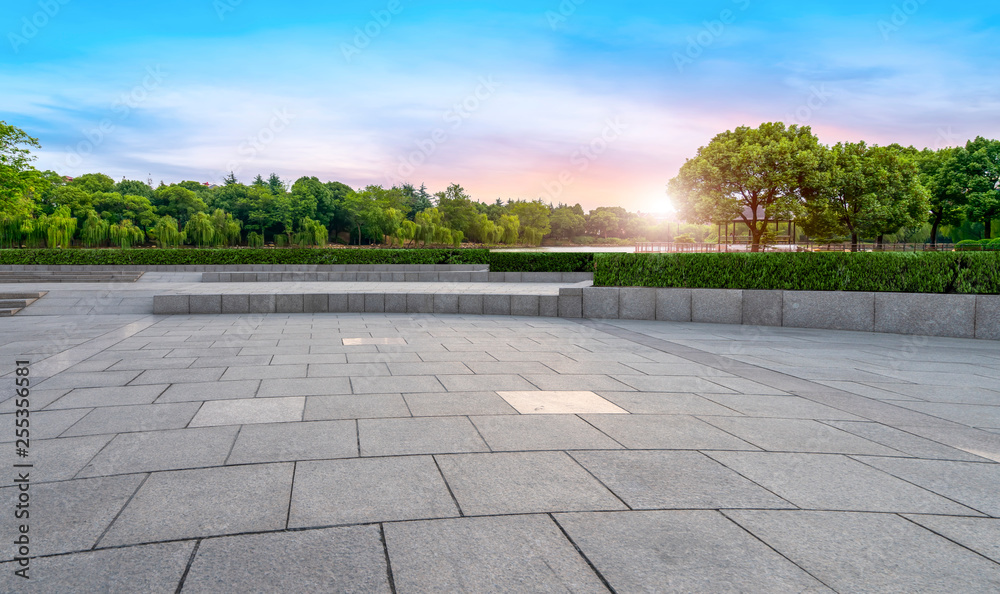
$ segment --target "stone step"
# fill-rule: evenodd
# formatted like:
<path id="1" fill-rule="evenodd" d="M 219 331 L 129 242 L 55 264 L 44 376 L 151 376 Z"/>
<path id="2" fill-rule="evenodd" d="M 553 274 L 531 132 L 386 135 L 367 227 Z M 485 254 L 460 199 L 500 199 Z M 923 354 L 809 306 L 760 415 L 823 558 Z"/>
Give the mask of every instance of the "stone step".
<path id="1" fill-rule="evenodd" d="M 7 317 L 12 316 L 19 312 L 22 308 L 6 308 L 0 307 L 0 317 Z"/>
<path id="2" fill-rule="evenodd" d="M 0 283 L 60 283 L 65 282 L 69 283 L 102 282 L 135 282 L 142 276 L 143 272 L 99 272 L 75 271 L 0 271 Z"/>
<path id="3" fill-rule="evenodd" d="M 23 309 L 35 301 L 35 299 L 0 299 L 0 308 L 19 308 Z"/>

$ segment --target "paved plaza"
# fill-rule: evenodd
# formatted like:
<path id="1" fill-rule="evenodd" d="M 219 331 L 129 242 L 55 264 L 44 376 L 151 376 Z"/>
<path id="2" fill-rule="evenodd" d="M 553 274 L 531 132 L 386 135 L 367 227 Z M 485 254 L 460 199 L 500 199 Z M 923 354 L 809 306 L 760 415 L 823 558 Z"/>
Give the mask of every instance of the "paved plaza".
<path id="1" fill-rule="evenodd" d="M 50 293 L 15 317 L 0 319 L 0 444 L 4 466 L 0 592 L 949 592 L 1000 592 L 1000 342 L 748 326 L 501 316 L 359 314 L 151 316 L 152 296 L 170 282 L 197 285 L 197 277 L 148 275 L 130 287 L 31 286 Z M 16 487 L 14 362 L 31 360 L 30 581 L 16 577 Z M 559 286 L 507 284 L 506 291 L 549 294 Z M 467 284 L 425 289 L 497 292 L 496 286 Z"/>

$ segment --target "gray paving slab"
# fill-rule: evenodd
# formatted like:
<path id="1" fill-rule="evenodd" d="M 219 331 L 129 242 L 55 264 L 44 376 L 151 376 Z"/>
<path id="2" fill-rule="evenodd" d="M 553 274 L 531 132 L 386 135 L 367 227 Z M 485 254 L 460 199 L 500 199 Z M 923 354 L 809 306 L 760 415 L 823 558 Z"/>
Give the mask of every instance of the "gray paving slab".
<path id="1" fill-rule="evenodd" d="M 897 513 L 902 512 L 976 516 L 981 515 L 974 510 L 842 455 L 738 452 L 706 452 L 709 456 L 803 509 L 882 512 Z"/>
<path id="2" fill-rule="evenodd" d="M 174 369 L 156 369 L 144 371 L 129 384 L 131 385 L 157 385 L 214 382 L 220 379 L 227 370 L 223 368 L 199 368 L 197 369 L 186 369 L 182 371 Z"/>
<path id="3" fill-rule="evenodd" d="M 739 413 L 695 394 L 677 393 L 654 393 L 633 391 L 629 392 L 620 392 L 598 391 L 597 394 L 633 414 L 707 415 L 734 415 Z"/>
<path id="4" fill-rule="evenodd" d="M 912 456 L 920 458 L 965 461 L 986 461 L 986 459 L 955 448 L 944 445 L 880 423 L 868 422 L 836 421 L 823 421 L 824 423 L 854 434 Z"/>
<path id="5" fill-rule="evenodd" d="M 565 511 L 619 510 L 627 507 L 565 452 L 518 452 L 510 453 L 451 455 L 437 456 L 439 466 L 462 510 L 465 515 L 480 515 L 537 513 Z"/>
<path id="6" fill-rule="evenodd" d="M 703 421 L 689 415 L 581 415 L 584 419 L 620 443 L 631 449 L 758 450 L 756 446 L 727 433 Z"/>
<path id="7" fill-rule="evenodd" d="M 39 558 L 32 560 L 29 572 L 30 580 L 14 576 L 14 569 L 11 563 L 0 565 L 0 591 L 33 593 L 54 592 L 99 592 L 113 594 L 124 594 L 134 592 L 175 592 L 186 569 L 195 543 L 189 542 L 166 543 Z"/>
<path id="8" fill-rule="evenodd" d="M 285 528 L 292 482 L 293 464 L 285 463 L 160 472 L 151 474 L 101 540 L 102 547 L 260 531 L 278 530 Z"/>
<path id="9" fill-rule="evenodd" d="M 983 513 L 995 517 L 1000 517 L 1000 463 L 978 463 L 892 458 L 865 458 L 863 462 L 892 475 L 929 490 Z"/>
<path id="10" fill-rule="evenodd" d="M 459 516 L 459 512 L 433 459 L 428 456 L 397 457 L 299 462 L 296 466 L 296 473 L 289 517 L 289 528 L 451 517 Z"/>
<path id="11" fill-rule="evenodd" d="M 610 391 L 627 391 L 632 387 L 624 383 L 620 378 L 616 379 L 605 375 L 565 375 L 548 373 L 550 374 L 526 374 L 522 377 L 540 390 L 559 391 L 595 390 Z M 495 388 L 499 389 L 509 389 L 507 388 Z"/>
<path id="12" fill-rule="evenodd" d="M 390 524 L 385 527 L 385 536 L 397 592 L 607 592 L 601 581 L 548 516 L 513 516 L 492 518 L 466 518 Z"/>
<path id="13" fill-rule="evenodd" d="M 142 372 L 137 370 L 124 371 L 80 372 L 79 373 L 63 372 L 37 383 L 35 387 L 48 390 L 52 389 L 124 386 L 133 380 Z"/>
<path id="14" fill-rule="evenodd" d="M 267 423 L 282 423 L 302 420 L 305 402 L 305 397 L 277 397 L 271 398 L 236 399 L 204 402 L 190 423 L 189 427 L 199 427 Z"/>
<path id="15" fill-rule="evenodd" d="M 33 472 L 34 480 L 38 482 L 51 482 L 68 480 L 74 477 L 99 451 L 106 446 L 113 436 L 109 435 L 92 436 L 39 440 L 31 441 L 30 459 L 24 461 L 34 464 Z"/>
<path id="16" fill-rule="evenodd" d="M 803 419 L 783 419 L 748 417 L 699 417 L 704 421 L 767 451 L 826 453 L 842 453 L 891 456 L 900 455 L 898 451 L 877 443 L 813 420 Z"/>
<path id="17" fill-rule="evenodd" d="M 241 429 L 227 461 L 228 464 L 241 464 L 354 457 L 358 455 L 357 430 L 354 421 L 322 421 L 303 423 L 275 423 L 263 425 L 247 425 Z"/>
<path id="18" fill-rule="evenodd" d="M 980 592 L 995 591 L 1000 584 L 1000 566 L 895 515 L 876 514 L 767 511 L 728 511 L 728 516 L 796 564 L 838 592 Z"/>
<path id="19" fill-rule="evenodd" d="M 467 417 L 425 417 L 423 418 L 389 419 L 363 419 L 358 421 L 358 428 L 361 456 L 381 456 L 462 452 L 486 452 L 488 448 L 475 427 Z"/>
<path id="20" fill-rule="evenodd" d="M 194 402 L 104 407 L 94 409 L 63 433 L 63 437 L 117 433 L 161 430 L 184 428 L 191 420 L 202 404 Z"/>
<path id="21" fill-rule="evenodd" d="M 476 416 L 470 418 L 492 451 L 570 450 L 598 449 L 622 449 L 623 446 L 574 415 L 500 415 L 498 416 Z"/>
<path id="22" fill-rule="evenodd" d="M 1000 520 L 996 519 L 969 518 L 945 516 L 923 515 L 905 515 L 906 518 L 942 536 L 974 551 L 1000 564 Z"/>
<path id="23" fill-rule="evenodd" d="M 715 511 L 632 511 L 634 512 L 558 514 L 554 517 L 616 592 L 658 591 L 664 592 L 831 592 L 823 584 Z"/>
<path id="24" fill-rule="evenodd" d="M 299 378 L 277 379 L 265 379 L 260 381 L 260 388 L 257 392 L 257 397 L 317 396 L 351 394 L 351 380 L 345 376 L 340 378 Z"/>
<path id="25" fill-rule="evenodd" d="M 218 380 L 224 381 L 250 380 L 257 379 L 280 379 L 303 378 L 307 377 L 308 365 L 265 365 L 267 366 L 239 367 L 228 367 Z M 199 371 L 193 369 L 189 371 Z"/>
<path id="26" fill-rule="evenodd" d="M 261 380 L 242 380 L 241 381 L 211 382 L 175 384 L 168 388 L 156 399 L 156 403 L 187 402 L 196 402 L 216 400 L 253 398 L 257 393 Z"/>
<path id="27" fill-rule="evenodd" d="M 512 415 L 518 413 L 506 401 L 494 392 L 446 392 L 448 393 L 406 394 L 404 398 L 413 416 L 444 416 L 467 415 Z"/>
<path id="28" fill-rule="evenodd" d="M 736 391 L 709 380 L 698 377 L 688 376 L 654 376 L 632 375 L 615 375 L 614 379 L 630 388 L 645 392 L 672 392 L 710 394 L 732 394 Z"/>
<path id="29" fill-rule="evenodd" d="M 64 396 L 48 405 L 47 410 L 112 406 L 151 404 L 167 389 L 168 385 L 145 385 L 141 386 L 130 386 L 99 388 L 83 388 L 71 390 Z M 32 399 L 33 405 L 36 400 Z"/>
<path id="30" fill-rule="evenodd" d="M 30 487 L 29 519 L 30 551 L 32 555 L 48 555 L 88 550 L 94 546 L 105 530 L 140 485 L 144 477 L 140 475 L 121 476 L 34 484 Z M 3 533 L 13 540 L 23 519 L 16 519 L 14 513 L 6 513 L 0 522 Z M 14 510 L 18 499 L 18 489 L 12 486 L 0 489 L 0 498 L 8 510 Z M 4 546 L 1 560 L 12 560 L 15 555 L 15 546 Z"/>
<path id="31" fill-rule="evenodd" d="M 349 380 L 354 394 L 414 393 L 444 392 L 446 389 L 441 382 L 449 378 L 465 376 L 444 376 L 440 378 L 433 376 L 394 376 L 390 377 L 353 377 Z"/>
<path id="32" fill-rule="evenodd" d="M 78 476 L 87 477 L 215 466 L 222 466 L 236 437 L 238 427 L 214 427 L 212 428 L 187 429 L 121 434 L 117 436 L 81 470 Z"/>
<path id="33" fill-rule="evenodd" d="M 633 509 L 719 509 L 723 508 L 796 509 L 793 505 L 699 452 L 679 451 L 582 451 L 569 454 Z"/>
<path id="34" fill-rule="evenodd" d="M 1000 402 L 996 405 L 952 404 L 948 403 L 900 402 L 899 406 L 972 427 L 989 428 L 1000 428 Z"/>
<path id="35" fill-rule="evenodd" d="M 184 592 L 224 593 L 267 592 L 390 592 L 385 555 L 378 526 L 357 526 L 307 531 L 235 536 L 209 539 L 202 542 L 184 583 Z"/>
<path id="36" fill-rule="evenodd" d="M 304 421 L 320 420 L 353 419 L 374 418 L 407 417 L 411 416 L 410 411 L 401 394 L 366 394 L 362 395 L 346 395 L 310 396 L 306 398 Z"/>

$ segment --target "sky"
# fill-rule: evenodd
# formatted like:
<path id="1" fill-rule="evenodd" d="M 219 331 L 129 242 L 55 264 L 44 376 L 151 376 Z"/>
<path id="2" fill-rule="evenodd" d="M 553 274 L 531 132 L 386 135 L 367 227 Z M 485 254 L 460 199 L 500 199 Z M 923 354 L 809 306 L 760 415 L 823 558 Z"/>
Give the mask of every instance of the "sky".
<path id="1" fill-rule="evenodd" d="M 36 167 L 74 176 L 90 172 L 170 184 L 184 180 L 219 183 L 230 170 L 243 182 L 274 172 L 289 182 L 306 175 L 353 186 L 423 184 L 433 193 L 457 182 L 476 200 L 536 199 L 585 207 L 616 206 L 654 214 L 671 210 L 666 185 L 688 158 L 722 131 L 774 121 L 810 126 L 823 143 L 867 141 L 937 148 L 962 144 L 977 136 L 1000 138 L 1000 3 L 924 0 L 818 3 L 715 0 L 699 3 L 588 0 L 504 1 L 371 0 L 343 2 L 244 0 L 174 0 L 169 3 L 63 0 L 7 0 L 0 21 L 0 119 L 40 139 Z"/>

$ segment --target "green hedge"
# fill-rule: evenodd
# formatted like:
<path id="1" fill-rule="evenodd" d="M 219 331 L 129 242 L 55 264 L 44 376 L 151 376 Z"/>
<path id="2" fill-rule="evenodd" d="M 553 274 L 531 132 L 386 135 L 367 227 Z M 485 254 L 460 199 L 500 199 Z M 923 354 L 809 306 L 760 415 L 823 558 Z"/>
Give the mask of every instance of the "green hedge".
<path id="1" fill-rule="evenodd" d="M 565 252 L 557 253 L 520 252 L 490 252 L 489 257 L 490 271 L 495 272 L 594 272 L 594 253 L 586 253 Z"/>
<path id="2" fill-rule="evenodd" d="M 484 249 L 249 249 L 75 249 L 69 250 L 47 249 L 12 249 L 0 250 L 0 265 L 240 265 L 271 264 L 296 265 L 345 264 L 489 264 L 491 271 L 508 272 L 593 272 L 594 255 L 589 253 L 490 252 Z"/>
<path id="3" fill-rule="evenodd" d="M 647 255 L 643 254 L 598 254 L 595 259 L 595 286 L 631 286 L 773 290 L 852 291 L 932 293 L 1000 294 L 1000 252 L 925 252 L 921 253 L 800 253 Z"/>
<path id="4" fill-rule="evenodd" d="M 314 249 L 295 249 L 104 249 L 96 250 L 80 249 L 64 250 L 42 249 L 14 249 L 0 250 L 0 265 L 242 265 L 265 264 L 300 265 L 359 264 L 487 264 L 489 255 L 488 249 Z"/>

